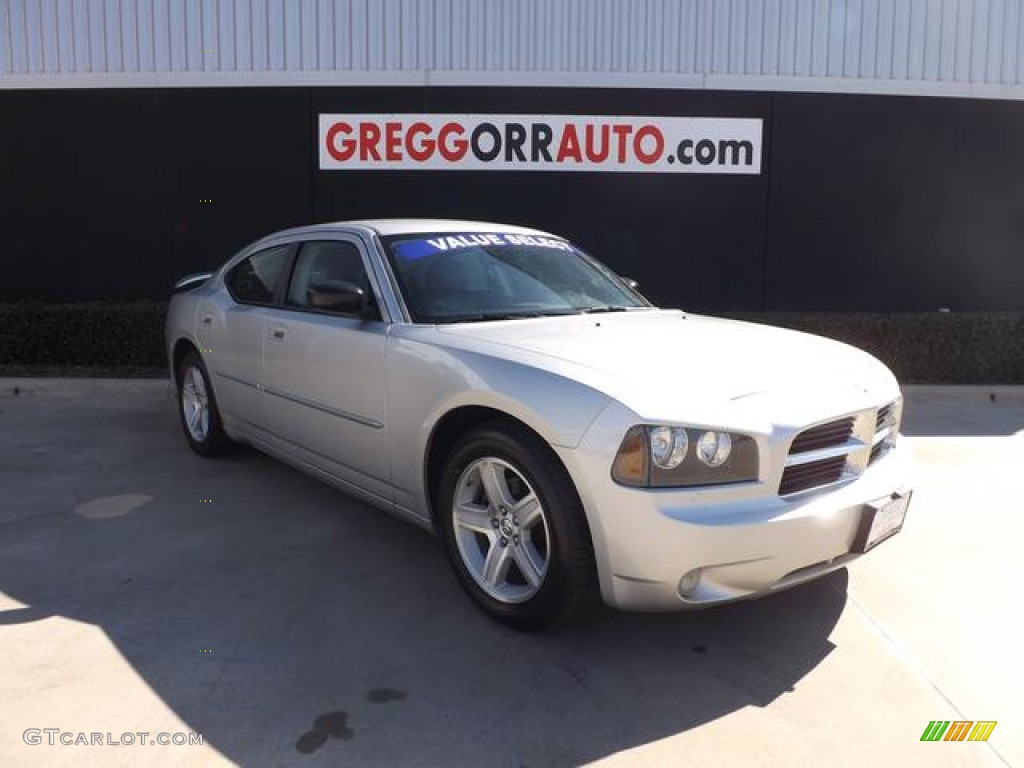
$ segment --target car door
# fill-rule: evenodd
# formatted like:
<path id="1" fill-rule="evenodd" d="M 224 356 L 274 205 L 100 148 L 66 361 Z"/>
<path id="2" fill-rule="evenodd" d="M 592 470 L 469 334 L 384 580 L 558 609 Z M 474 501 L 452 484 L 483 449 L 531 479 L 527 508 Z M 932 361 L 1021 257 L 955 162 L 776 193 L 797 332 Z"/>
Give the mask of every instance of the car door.
<path id="1" fill-rule="evenodd" d="M 332 235 L 332 239 L 305 241 L 297 253 L 282 307 L 268 310 L 264 351 L 264 389 L 269 428 L 275 436 L 302 451 L 300 458 L 381 499 L 391 501 L 387 447 L 385 364 L 388 324 L 381 320 L 378 292 L 368 270 L 363 244 L 355 237 Z M 363 311 L 345 313 L 314 308 L 310 303 L 309 288 L 324 281 L 345 281 L 363 288 L 369 302 Z"/>
<path id="2" fill-rule="evenodd" d="M 292 244 L 284 244 L 259 250 L 234 265 L 225 275 L 227 294 L 219 293 L 199 307 L 197 320 L 199 341 L 211 375 L 220 410 L 227 423 L 240 422 L 243 429 L 266 429 L 266 417 L 261 386 L 262 382 L 266 311 L 283 287 Z"/>

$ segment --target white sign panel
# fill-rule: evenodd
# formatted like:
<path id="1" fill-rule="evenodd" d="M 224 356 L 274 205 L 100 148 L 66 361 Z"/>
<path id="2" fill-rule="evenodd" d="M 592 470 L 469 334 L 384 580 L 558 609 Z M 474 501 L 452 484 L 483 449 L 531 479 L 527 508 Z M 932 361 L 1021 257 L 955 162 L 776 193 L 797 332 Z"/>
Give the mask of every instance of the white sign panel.
<path id="1" fill-rule="evenodd" d="M 491 170 L 673 173 L 760 174 L 762 152 L 762 120 L 750 118 L 659 117 L 572 115 L 320 114 L 319 119 L 319 169 L 324 170 Z"/>

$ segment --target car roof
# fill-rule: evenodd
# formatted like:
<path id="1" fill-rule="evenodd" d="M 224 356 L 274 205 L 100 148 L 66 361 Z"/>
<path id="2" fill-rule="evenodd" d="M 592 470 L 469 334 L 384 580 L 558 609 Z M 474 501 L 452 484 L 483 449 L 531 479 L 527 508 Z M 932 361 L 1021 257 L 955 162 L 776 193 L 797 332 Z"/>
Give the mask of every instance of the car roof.
<path id="1" fill-rule="evenodd" d="M 450 232 L 501 232 L 547 236 L 555 236 L 541 230 L 522 226 L 498 223 L 451 219 L 427 218 L 381 218 L 356 220 L 326 222 L 283 230 L 268 235 L 260 240 L 266 240 L 282 236 L 292 236 L 321 233 L 334 229 L 341 230 L 350 230 L 357 229 L 371 232 L 381 236 L 423 233 Z"/>
<path id="2" fill-rule="evenodd" d="M 451 219 L 429 218 L 393 218 L 389 219 L 368 219 L 337 223 L 346 225 L 366 227 L 383 236 L 406 234 L 421 232 L 437 232 L 441 231 L 460 232 L 508 232 L 526 234 L 548 235 L 548 233 L 532 228 L 501 223 Z"/>

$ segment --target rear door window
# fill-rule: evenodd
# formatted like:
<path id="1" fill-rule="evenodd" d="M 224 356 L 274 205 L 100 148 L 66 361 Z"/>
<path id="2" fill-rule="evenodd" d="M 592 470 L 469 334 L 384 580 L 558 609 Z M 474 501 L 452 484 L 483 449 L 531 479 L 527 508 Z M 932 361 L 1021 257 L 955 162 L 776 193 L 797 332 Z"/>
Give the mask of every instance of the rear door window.
<path id="1" fill-rule="evenodd" d="M 268 304 L 272 303 L 285 272 L 290 246 L 282 245 L 257 252 L 248 257 L 235 266 L 228 272 L 225 282 L 230 293 L 235 300 L 241 303 Z"/>

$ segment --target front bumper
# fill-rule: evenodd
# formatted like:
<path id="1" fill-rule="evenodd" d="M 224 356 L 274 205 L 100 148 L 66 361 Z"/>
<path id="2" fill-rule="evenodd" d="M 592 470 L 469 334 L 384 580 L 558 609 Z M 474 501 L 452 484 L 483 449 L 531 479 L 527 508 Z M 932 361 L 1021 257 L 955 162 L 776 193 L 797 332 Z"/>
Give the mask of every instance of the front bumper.
<path id="1" fill-rule="evenodd" d="M 766 594 L 810 580 L 842 567 L 861 555 L 852 551 L 869 503 L 908 492 L 909 465 L 904 447 L 898 444 L 853 481 L 781 499 L 770 484 L 761 482 L 696 489 L 639 489 L 620 486 L 611 479 L 607 451 L 585 442 L 576 448 L 559 450 L 578 487 L 590 524 L 604 601 L 625 610 L 664 611 L 692 609 Z M 689 573 L 690 583 L 680 583 Z"/>

